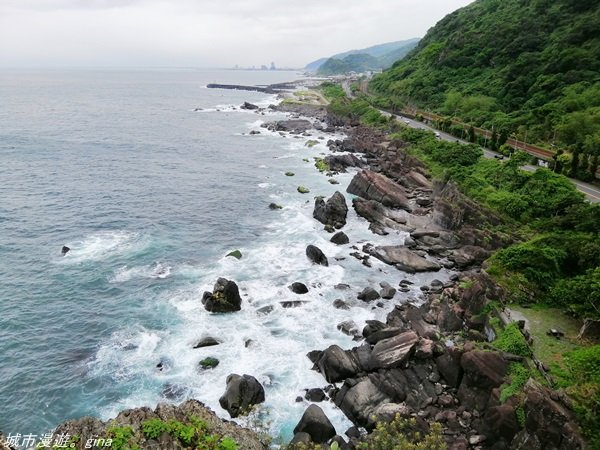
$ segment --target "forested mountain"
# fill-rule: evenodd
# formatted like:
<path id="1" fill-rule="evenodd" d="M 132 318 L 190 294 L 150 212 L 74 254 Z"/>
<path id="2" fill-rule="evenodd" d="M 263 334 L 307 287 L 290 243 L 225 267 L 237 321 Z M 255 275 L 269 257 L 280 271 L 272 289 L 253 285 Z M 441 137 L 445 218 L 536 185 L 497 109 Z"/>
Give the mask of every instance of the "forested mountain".
<path id="1" fill-rule="evenodd" d="M 378 69 L 390 67 L 394 62 L 403 57 L 416 46 L 419 40 L 417 37 L 409 40 L 398 41 L 381 44 L 362 49 L 356 49 L 337 54 L 329 58 L 321 58 L 306 65 L 306 70 L 316 71 L 322 68 L 325 63 L 329 63 L 329 68 L 323 68 L 327 74 L 340 73 L 351 71 L 361 71 L 356 69 L 366 65 L 374 68 L 369 70 Z M 336 67 L 341 68 L 335 72 Z M 373 57 L 371 60 L 367 56 Z"/>
<path id="2" fill-rule="evenodd" d="M 497 130 L 506 130 L 532 142 L 551 143 L 590 155 L 600 154 L 600 0 L 479 0 L 447 16 L 434 26 L 409 55 L 372 81 L 370 88 L 398 105 L 410 104 L 459 118 L 471 124 Z"/>

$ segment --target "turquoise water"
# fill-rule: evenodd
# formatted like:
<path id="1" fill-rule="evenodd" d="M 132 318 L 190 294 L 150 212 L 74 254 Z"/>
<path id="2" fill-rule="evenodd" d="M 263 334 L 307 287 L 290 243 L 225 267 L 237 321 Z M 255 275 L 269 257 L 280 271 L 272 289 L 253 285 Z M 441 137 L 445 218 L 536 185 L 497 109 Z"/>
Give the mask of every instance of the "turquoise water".
<path id="1" fill-rule="evenodd" d="M 304 140 L 266 132 L 259 123 L 285 117 L 277 112 L 266 116 L 232 108 L 246 101 L 267 105 L 276 99 L 259 93 L 204 89 L 209 82 L 252 84 L 292 81 L 300 76 L 292 72 L 142 71 L 0 72 L 0 355 L 0 431 L 40 434 L 66 419 L 92 415 L 107 419 L 126 408 L 196 397 L 224 417 L 228 415 L 218 405 L 228 373 L 252 373 L 265 385 L 267 400 L 253 421 L 276 436 L 288 437 L 307 405 L 294 401 L 304 388 L 326 386 L 323 378 L 312 370 L 306 352 L 336 343 L 349 349 L 354 342 L 337 330 L 335 324 L 352 318 L 359 325 L 369 318 L 383 318 L 391 306 L 376 311 L 356 300 L 356 292 L 385 280 L 395 284 L 407 275 L 376 262 L 370 271 L 348 255 L 351 250 L 328 243 L 329 236 L 312 218 L 313 195 L 331 195 L 337 188 L 304 160 L 326 152 L 325 140 L 308 150 Z M 202 308 L 201 297 L 221 275 L 238 281 L 244 299 L 242 311 L 228 315 L 211 315 Z M 312 287 L 302 308 L 282 309 L 277 302 L 298 299 L 286 286 L 300 280 Z M 352 213 L 346 230 L 353 242 L 383 240 L 368 233 L 367 224 Z M 310 265 L 303 251 L 310 242 L 322 248 L 333 263 L 329 268 Z M 350 423 L 330 404 L 322 405 L 341 434 Z M 192 349 L 194 342 L 208 334 L 224 341 L 217 347 Z M 216 369 L 202 372 L 197 369 L 199 360 L 213 355 L 222 361 Z M 354 305 L 350 311 L 335 310 L 330 303 L 341 296 Z M 175 385 L 182 397 L 165 400 L 163 389 Z M 277 305 L 272 315 L 260 316 L 255 310 L 269 304 Z M 237 248 L 245 255 L 240 261 L 223 256 Z M 334 283 L 351 283 L 351 292 L 334 291 Z M 303 196 L 295 191 L 300 183 L 309 187 L 312 194 Z M 286 206 L 280 211 L 268 210 L 270 201 Z M 63 243 L 73 249 L 65 258 L 59 254 Z M 353 174 L 339 176 L 342 191 Z M 402 243 L 403 235 L 387 237 L 386 242 Z M 251 129 L 262 130 L 259 136 L 247 135 Z M 296 177 L 283 176 L 290 169 Z M 165 370 L 155 369 L 162 360 Z M 347 257 L 337 263 L 333 256 Z"/>

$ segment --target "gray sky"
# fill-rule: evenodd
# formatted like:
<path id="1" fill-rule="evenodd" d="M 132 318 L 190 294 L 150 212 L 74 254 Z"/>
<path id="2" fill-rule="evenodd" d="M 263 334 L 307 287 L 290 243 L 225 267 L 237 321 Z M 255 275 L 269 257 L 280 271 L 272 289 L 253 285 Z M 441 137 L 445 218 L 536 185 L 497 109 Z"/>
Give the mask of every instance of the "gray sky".
<path id="1" fill-rule="evenodd" d="M 427 30 L 448 13 L 468 4 L 473 0 L 211 0 L 0 0 L 0 67 L 172 66 L 227 67 L 237 64 L 244 66 L 267 64 L 274 60 L 278 66 L 300 67 L 315 59 L 351 49 L 387 42 L 423 36 Z"/>

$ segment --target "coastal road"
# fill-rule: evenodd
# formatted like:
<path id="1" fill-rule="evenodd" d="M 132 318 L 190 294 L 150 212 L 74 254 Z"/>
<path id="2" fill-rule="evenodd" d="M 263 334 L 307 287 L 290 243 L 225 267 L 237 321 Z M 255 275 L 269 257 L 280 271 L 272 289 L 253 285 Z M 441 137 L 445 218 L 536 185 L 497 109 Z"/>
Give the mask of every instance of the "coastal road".
<path id="1" fill-rule="evenodd" d="M 469 144 L 469 142 L 451 135 L 437 130 L 421 122 L 405 117 L 401 115 L 397 115 L 399 119 L 412 128 L 427 130 L 438 134 L 440 139 L 452 142 L 459 142 L 463 144 Z M 594 185 L 570 178 L 569 179 L 579 191 L 585 194 L 587 200 L 593 203 L 600 203 L 600 189 Z M 488 158 L 503 158 L 503 156 L 488 149 L 483 149 L 484 156 Z M 527 165 L 522 167 L 522 169 L 531 172 L 537 170 L 538 166 Z M 391 114 L 383 110 L 379 110 L 383 115 L 390 116 Z"/>

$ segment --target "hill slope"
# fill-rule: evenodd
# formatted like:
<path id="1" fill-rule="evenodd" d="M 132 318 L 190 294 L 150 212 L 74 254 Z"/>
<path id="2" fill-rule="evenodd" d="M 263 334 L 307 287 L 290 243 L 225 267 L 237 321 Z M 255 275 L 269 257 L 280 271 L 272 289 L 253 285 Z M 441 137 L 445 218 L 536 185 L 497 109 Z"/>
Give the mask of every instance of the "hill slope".
<path id="1" fill-rule="evenodd" d="M 431 29 L 409 56 L 372 81 L 371 87 L 375 92 L 391 98 L 397 103 L 409 103 L 449 115 L 455 115 L 475 125 L 518 132 L 521 139 L 527 134 L 529 141 L 550 142 L 556 139 L 560 144 L 578 148 L 590 154 L 600 151 L 600 29 L 600 0 L 477 0 L 472 4 L 447 16 Z"/>
<path id="2" fill-rule="evenodd" d="M 394 62 L 404 56 L 415 47 L 419 40 L 419 38 L 414 38 L 408 40 L 398 41 L 381 44 L 362 49 L 357 49 L 339 53 L 328 58 L 321 58 L 310 63 L 305 66 L 306 70 L 317 71 L 326 62 L 332 59 L 343 60 L 351 55 L 365 54 L 376 58 L 380 58 L 387 64 L 383 67 L 389 67 Z M 394 54 L 399 54 L 399 58 L 394 58 Z M 377 68 L 382 68 L 378 66 Z"/>

